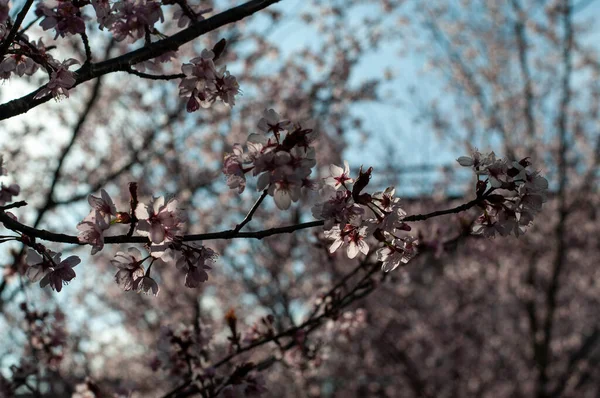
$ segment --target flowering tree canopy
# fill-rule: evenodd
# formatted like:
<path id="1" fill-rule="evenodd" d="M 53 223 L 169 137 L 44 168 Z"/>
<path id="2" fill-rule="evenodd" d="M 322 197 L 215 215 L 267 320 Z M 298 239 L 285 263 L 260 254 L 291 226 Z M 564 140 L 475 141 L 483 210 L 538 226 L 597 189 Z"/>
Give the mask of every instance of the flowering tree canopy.
<path id="1" fill-rule="evenodd" d="M 596 51 L 585 46 L 571 1 L 508 3 L 469 1 L 458 4 L 387 1 L 314 1 L 297 14 L 278 0 L 251 0 L 246 2 L 174 0 L 26 0 L 22 3 L 0 0 L 0 78 L 8 89 L 0 93 L 0 116 L 5 132 L 0 146 L 0 216 L 3 275 L 0 284 L 1 324 L 19 350 L 0 360 L 0 396 L 142 397 L 335 396 L 581 396 L 598 394 L 600 325 L 589 317 L 600 300 L 594 257 L 600 249 L 589 240 L 598 233 L 597 215 L 600 139 L 596 131 L 599 90 L 595 81 L 575 92 L 577 82 L 600 73 Z M 430 61 L 446 93 L 421 102 L 414 88 L 408 88 L 421 126 L 464 148 L 451 165 L 422 166 L 434 171 L 416 197 L 402 177 L 406 170 L 397 158 L 421 149 L 402 146 L 359 118 L 356 107 L 393 105 L 398 93 L 384 94 L 380 86 L 393 79 L 388 70 L 356 83 L 365 57 L 384 55 L 399 36 Z M 298 50 L 290 50 L 281 31 L 293 33 L 286 20 L 304 24 L 298 29 L 319 39 Z M 341 156 L 357 136 L 390 153 L 385 159 L 374 159 L 364 147 L 359 158 Z M 419 28 L 423 36 L 412 37 L 410 30 Z"/>

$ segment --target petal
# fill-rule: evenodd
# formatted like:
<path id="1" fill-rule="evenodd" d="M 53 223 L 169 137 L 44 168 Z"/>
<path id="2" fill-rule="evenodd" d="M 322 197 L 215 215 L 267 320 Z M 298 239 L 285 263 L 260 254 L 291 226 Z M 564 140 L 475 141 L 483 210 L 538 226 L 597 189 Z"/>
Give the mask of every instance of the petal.
<path id="1" fill-rule="evenodd" d="M 41 280 L 40 283 L 40 287 L 43 288 L 47 286 L 50 282 L 50 277 L 51 273 L 47 273 Z"/>
<path id="2" fill-rule="evenodd" d="M 468 167 L 473 166 L 474 162 L 475 161 L 471 158 L 466 156 L 462 156 L 458 158 L 457 161 L 461 166 Z"/>
<path id="3" fill-rule="evenodd" d="M 27 278 L 33 283 L 37 282 L 44 277 L 45 273 L 43 267 L 41 266 L 32 266 L 27 269 L 26 274 Z"/>
<path id="4" fill-rule="evenodd" d="M 150 227 L 150 239 L 153 243 L 158 244 L 162 243 L 164 241 L 165 237 L 165 231 L 162 225 L 161 224 L 153 223 Z"/>
<path id="5" fill-rule="evenodd" d="M 290 194 L 288 190 L 280 189 L 274 191 L 274 199 L 275 203 L 279 209 L 283 210 L 287 210 L 290 207 L 291 203 L 291 198 Z"/>
<path id="6" fill-rule="evenodd" d="M 354 259 L 359 252 L 359 249 L 356 243 L 354 242 L 350 242 L 347 248 L 347 254 L 350 259 Z"/>
<path id="7" fill-rule="evenodd" d="M 72 268 L 79 264 L 81 261 L 81 259 L 77 256 L 71 256 L 67 258 L 60 263 L 61 265 L 66 266 Z"/>
<path id="8" fill-rule="evenodd" d="M 131 247 L 127 249 L 128 253 L 128 254 L 134 258 L 135 258 L 136 261 L 140 261 L 142 259 L 142 255 L 140 251 L 136 248 L 135 247 Z M 119 254 L 118 252 L 117 255 Z M 121 251 L 120 253 L 122 253 Z"/>
<path id="9" fill-rule="evenodd" d="M 364 240 L 360 240 L 358 243 L 358 247 L 360 251 L 361 252 L 366 255 L 369 251 L 369 248 L 367 244 Z"/>
<path id="10" fill-rule="evenodd" d="M 332 244 L 329 249 L 329 252 L 332 253 L 333 253 L 342 245 L 343 241 L 342 239 L 336 239 Z"/>
<path id="11" fill-rule="evenodd" d="M 115 281 L 123 290 L 127 291 L 132 290 L 133 286 L 133 280 L 129 271 L 124 269 L 120 269 L 115 275 Z"/>
<path id="12" fill-rule="evenodd" d="M 334 164 L 331 164 L 329 167 L 330 173 L 332 177 L 335 177 L 340 176 L 343 174 L 344 170 L 340 167 Z"/>
<path id="13" fill-rule="evenodd" d="M 29 248 L 27 258 L 27 264 L 31 265 L 43 263 L 43 258 L 34 250 Z"/>
<path id="14" fill-rule="evenodd" d="M 148 219 L 150 216 L 146 205 L 141 203 L 140 202 L 136 208 L 135 213 L 136 217 L 140 220 Z"/>
<path id="15" fill-rule="evenodd" d="M 350 169 L 349 164 L 347 160 L 344 160 L 344 174 L 349 176 L 350 172 Z"/>
<path id="16" fill-rule="evenodd" d="M 153 207 L 154 214 L 158 214 L 163 206 L 164 206 L 165 201 L 163 196 L 160 197 L 156 198 L 155 198 L 153 202 L 152 209 Z"/>
<path id="17" fill-rule="evenodd" d="M 267 172 L 260 175 L 257 181 L 257 190 L 259 191 L 263 190 L 269 185 L 270 181 L 270 173 Z"/>
<path id="18" fill-rule="evenodd" d="M 64 268 L 56 271 L 55 272 L 57 277 L 62 280 L 67 282 L 72 280 L 72 279 L 76 277 L 76 275 L 75 271 L 71 268 Z"/>

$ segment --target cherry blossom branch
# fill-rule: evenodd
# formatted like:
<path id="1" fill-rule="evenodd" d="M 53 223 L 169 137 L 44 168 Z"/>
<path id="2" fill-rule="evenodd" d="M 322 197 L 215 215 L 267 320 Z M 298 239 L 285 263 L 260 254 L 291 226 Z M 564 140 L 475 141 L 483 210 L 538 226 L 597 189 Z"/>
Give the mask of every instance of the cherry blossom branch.
<path id="1" fill-rule="evenodd" d="M 423 221 L 432 218 L 444 215 L 459 213 L 467 210 L 483 202 L 489 195 L 492 192 L 490 191 L 486 193 L 486 194 L 471 201 L 461 205 L 454 208 L 443 210 L 431 212 L 432 213 L 413 215 L 404 217 L 402 221 L 407 222 Z"/>
<path id="2" fill-rule="evenodd" d="M 169 80 L 180 79 L 185 78 L 185 74 L 181 73 L 180 74 L 162 75 L 154 75 L 141 72 L 130 67 L 124 71 L 130 74 L 135 75 L 142 78 L 153 80 Z"/>
<path id="3" fill-rule="evenodd" d="M 221 240 L 225 240 L 242 238 L 261 239 L 274 235 L 289 233 L 305 229 L 323 226 L 325 222 L 322 220 L 309 222 L 251 232 L 240 232 L 239 229 L 232 229 L 218 232 L 186 235 L 182 237 L 181 241 Z M 68 235 L 30 227 L 15 220 L 2 211 L 0 211 L 0 220 L 6 228 L 22 233 L 30 237 L 59 243 L 80 244 L 77 236 Z M 485 195 L 457 207 L 425 214 L 414 215 L 406 217 L 402 220 L 408 222 L 415 221 L 423 221 L 431 218 L 449 214 L 458 213 L 469 209 L 482 202 L 486 199 L 487 195 Z M 139 243 L 144 244 L 149 243 L 148 237 L 138 236 L 117 235 L 104 237 L 105 244 Z"/>
<path id="4" fill-rule="evenodd" d="M 29 9 L 33 3 L 33 0 L 27 0 L 17 17 L 14 24 L 11 29 L 8 35 L 5 39 L 0 45 L 0 58 L 4 56 L 9 47 L 12 43 L 16 36 L 22 23 L 25 18 L 27 13 L 28 13 Z"/>
<path id="5" fill-rule="evenodd" d="M 86 58 L 85 62 L 86 64 L 91 62 L 92 58 L 91 47 L 90 49 L 89 40 L 87 35 L 84 31 L 80 33 L 84 47 L 85 55 L 86 53 Z"/>
<path id="6" fill-rule="evenodd" d="M 248 223 L 252 220 L 253 215 L 259 207 L 265 198 L 268 194 L 268 190 L 265 189 L 261 195 L 257 200 L 249 212 L 241 223 L 237 225 L 234 229 L 234 231 L 238 232 Z"/>
<path id="7" fill-rule="evenodd" d="M 239 6 L 230 9 L 207 19 L 191 25 L 187 28 L 169 37 L 120 56 L 97 63 L 84 64 L 76 73 L 76 81 L 72 87 L 77 86 L 82 83 L 109 73 L 120 71 L 126 71 L 133 65 L 157 57 L 170 51 L 175 51 L 182 45 L 202 35 L 217 29 L 223 26 L 243 19 L 281 0 L 251 0 Z M 27 95 L 0 105 L 0 120 L 7 119 L 26 112 L 35 107 L 50 100 L 53 96 L 47 95 L 34 100 L 34 96 L 44 88 L 42 87 Z M 28 0 L 29 5 L 34 0 Z"/>

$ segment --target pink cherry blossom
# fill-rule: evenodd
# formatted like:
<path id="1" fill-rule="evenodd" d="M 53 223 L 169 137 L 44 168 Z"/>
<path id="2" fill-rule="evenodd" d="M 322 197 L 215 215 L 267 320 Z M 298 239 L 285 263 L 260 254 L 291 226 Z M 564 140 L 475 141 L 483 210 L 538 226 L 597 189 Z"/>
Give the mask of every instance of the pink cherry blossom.
<path id="1" fill-rule="evenodd" d="M 104 189 L 101 189 L 101 195 L 102 196 L 98 197 L 91 195 L 88 196 L 88 202 L 94 211 L 98 211 L 99 215 L 103 217 L 106 224 L 110 224 L 111 216 L 116 216 L 116 208 L 112 200 L 112 199 Z"/>
<path id="2" fill-rule="evenodd" d="M 115 257 L 110 263 L 119 269 L 115 275 L 115 282 L 125 291 L 129 291 L 134 289 L 134 282 L 138 279 L 144 277 L 144 269 L 141 264 L 144 260 L 141 253 L 138 249 L 132 247 L 127 250 L 127 253 L 120 251 L 116 253 Z"/>
<path id="3" fill-rule="evenodd" d="M 84 219 L 84 220 L 77 225 L 77 229 L 80 231 L 78 238 L 80 243 L 89 244 L 92 246 L 91 254 L 94 255 L 103 249 L 104 245 L 104 237 L 103 235 L 105 230 L 109 229 L 110 225 L 106 221 L 102 214 L 97 210 L 92 210 Z"/>
<path id="4" fill-rule="evenodd" d="M 39 65 L 30 58 L 20 54 L 12 54 L 3 59 L 0 63 L 0 73 L 5 77 L 10 76 L 11 72 L 21 77 L 24 75 L 32 76 L 38 69 Z"/>
<path id="5" fill-rule="evenodd" d="M 347 246 L 347 254 L 348 258 L 353 259 L 361 252 L 366 255 L 370 249 L 364 239 L 367 235 L 367 227 L 357 227 L 347 223 L 343 230 L 337 225 L 330 230 L 325 232 L 325 237 L 329 239 L 333 239 L 334 241 L 330 247 L 328 252 L 332 253 L 342 246 Z"/>
<path id="6" fill-rule="evenodd" d="M 148 294 L 152 293 L 156 297 L 158 294 L 160 289 L 156 281 L 152 278 L 146 275 L 138 278 L 133 281 L 132 289 L 142 293 Z"/>
<path id="7" fill-rule="evenodd" d="M 406 264 L 416 255 L 418 243 L 416 239 L 412 237 L 401 239 L 394 239 L 391 243 L 387 243 L 381 248 L 377 250 L 377 259 L 382 262 L 382 270 L 386 272 L 392 271 L 402 264 Z"/>
<path id="8" fill-rule="evenodd" d="M 223 167 L 223 172 L 227 177 L 227 184 L 230 189 L 233 189 L 237 188 L 240 194 L 245 190 L 246 184 L 245 172 L 243 166 L 244 156 L 243 147 L 239 144 L 234 144 L 233 148 L 233 152 L 225 155 Z"/>
<path id="9" fill-rule="evenodd" d="M 114 3 L 111 10 L 111 15 L 102 20 L 113 34 L 115 40 L 120 41 L 127 39 L 132 43 L 145 36 L 147 26 L 151 28 L 159 21 L 164 22 L 164 17 L 161 6 L 158 2 L 151 0 L 138 0 L 134 1 L 119 1 Z M 106 12 L 104 7 L 101 12 Z"/>
<path id="10" fill-rule="evenodd" d="M 191 288 L 196 288 L 203 282 L 208 281 L 208 275 L 206 271 L 212 268 L 206 263 L 212 263 L 216 259 L 217 255 L 212 249 L 202 246 L 198 243 L 185 243 L 181 250 L 180 255 L 176 262 L 176 267 L 186 273 L 185 282 L 185 286 Z"/>
<path id="11" fill-rule="evenodd" d="M 57 62 L 53 64 L 54 70 L 51 74 L 50 80 L 35 96 L 36 99 L 41 98 L 49 94 L 53 96 L 57 100 L 63 97 L 69 97 L 69 89 L 76 83 L 75 74 L 68 70 L 69 66 L 76 64 L 80 62 L 72 58 L 66 60 L 61 63 Z"/>
<path id="12" fill-rule="evenodd" d="M 337 223 L 344 227 L 347 223 L 358 225 L 362 222 L 362 217 L 365 213 L 365 209 L 354 203 L 352 196 L 350 191 L 342 190 L 337 191 L 329 185 L 325 185 L 320 191 L 319 197 L 325 201 L 313 205 L 312 213 L 315 218 L 325 220 L 325 224 L 324 229 L 329 230 Z"/>
<path id="13" fill-rule="evenodd" d="M 281 120 L 281 116 L 273 109 L 268 109 L 263 112 L 263 117 L 259 121 L 257 127 L 265 133 L 272 133 L 277 136 L 278 136 L 280 132 L 287 130 L 287 128 L 291 126 L 291 122 L 288 120 Z"/>
<path id="14" fill-rule="evenodd" d="M 149 205 L 139 204 L 136 209 L 136 216 L 139 221 L 137 227 L 137 231 L 140 235 L 148 237 L 153 244 L 160 244 L 164 242 L 169 242 L 173 241 L 180 231 L 183 223 L 180 212 L 177 208 L 177 200 L 172 198 L 165 204 L 164 197 L 153 198 Z"/>
<path id="15" fill-rule="evenodd" d="M 324 179 L 325 184 L 329 185 L 337 189 L 348 184 L 353 183 L 354 179 L 350 178 L 350 171 L 348 162 L 344 160 L 344 169 L 338 166 L 333 164 L 329 166 L 330 176 Z"/>
<path id="16" fill-rule="evenodd" d="M 48 273 L 49 273 L 54 265 L 60 263 L 60 258 L 61 254 L 46 249 L 46 254 L 51 258 L 49 259 L 46 257 L 41 255 L 36 251 L 29 248 L 26 261 L 29 267 L 27 268 L 26 275 L 30 281 L 35 283 L 39 281 Z"/>
<path id="17" fill-rule="evenodd" d="M 236 78 L 228 72 L 224 66 L 217 73 L 213 82 L 211 82 L 211 86 L 214 88 L 214 92 L 211 96 L 216 99 L 218 98 L 231 107 L 235 105 L 235 96 L 240 93 L 239 84 Z"/>
<path id="18" fill-rule="evenodd" d="M 71 256 L 56 265 L 51 267 L 49 271 L 40 281 L 40 287 L 44 288 L 49 285 L 54 290 L 60 293 L 63 285 L 67 285 L 76 275 L 73 268 L 81 262 L 80 258 L 76 256 Z"/>
<path id="19" fill-rule="evenodd" d="M 45 31 L 55 27 L 56 33 L 55 39 L 59 36 L 64 37 L 68 35 L 72 35 L 85 32 L 85 23 L 79 8 L 72 1 L 62 0 L 39 2 L 36 11 L 36 15 L 43 18 L 40 25 Z"/>

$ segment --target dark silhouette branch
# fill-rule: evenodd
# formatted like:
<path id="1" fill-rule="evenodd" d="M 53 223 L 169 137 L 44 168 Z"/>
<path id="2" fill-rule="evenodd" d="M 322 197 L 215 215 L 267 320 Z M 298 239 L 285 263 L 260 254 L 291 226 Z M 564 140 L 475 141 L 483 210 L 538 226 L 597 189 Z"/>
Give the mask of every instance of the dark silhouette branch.
<path id="1" fill-rule="evenodd" d="M 572 55 L 573 31 L 571 17 L 572 10 L 570 0 L 564 0 L 562 17 L 564 28 L 564 33 L 562 57 L 564 68 L 561 85 L 562 89 L 562 94 L 558 119 L 559 146 L 558 151 L 558 190 L 557 194 L 558 204 L 558 222 L 555 229 L 556 243 L 556 251 L 554 263 L 552 269 L 551 280 L 546 293 L 547 310 L 543 325 L 543 334 L 537 390 L 537 397 L 542 398 L 548 397 L 547 387 L 549 382 L 548 368 L 550 364 L 551 346 L 555 312 L 556 312 L 560 278 L 566 259 L 567 242 L 565 237 L 568 208 L 566 200 L 567 170 L 567 153 L 568 147 L 567 138 L 569 104 L 571 99 L 571 91 L 570 82 L 572 71 Z"/>
<path id="2" fill-rule="evenodd" d="M 142 78 L 152 80 L 168 80 L 181 79 L 185 78 L 185 74 L 181 73 L 180 74 L 162 75 L 154 75 L 141 72 L 134 69 L 130 67 L 124 71 L 130 74 L 135 75 Z"/>
<path id="3" fill-rule="evenodd" d="M 109 73 L 128 70 L 135 64 L 155 58 L 170 51 L 175 51 L 182 45 L 193 40 L 202 35 L 217 29 L 223 26 L 243 19 L 281 0 L 251 0 L 239 6 L 230 9 L 205 20 L 198 22 L 171 36 L 120 56 L 97 63 L 87 63 L 76 71 L 76 82 L 73 87 L 85 82 Z M 0 120 L 7 119 L 27 112 L 31 109 L 51 99 L 51 94 L 34 100 L 34 96 L 43 88 L 40 88 L 27 95 L 0 105 Z M 34 0 L 28 0 L 29 4 Z"/>
<path id="4" fill-rule="evenodd" d="M 30 8 L 33 3 L 33 0 L 27 0 L 24 5 L 22 9 L 19 13 L 8 35 L 0 45 L 0 58 L 2 58 L 6 53 L 10 45 L 13 42 L 19 31 L 19 29 L 28 12 Z"/>
<path id="5" fill-rule="evenodd" d="M 274 235 L 290 233 L 304 229 L 312 228 L 324 225 L 324 220 L 315 221 L 268 229 L 252 232 L 240 232 L 238 228 L 213 233 L 195 234 L 186 235 L 182 237 L 182 241 L 216 240 L 221 239 L 225 240 L 241 238 L 262 239 Z M 77 236 L 55 233 L 50 231 L 38 229 L 25 225 L 13 219 L 4 212 L 0 210 L 0 221 L 5 227 L 14 231 L 19 232 L 30 237 L 60 243 L 81 244 L 78 240 Z M 465 211 L 486 200 L 487 194 L 464 204 L 450 209 L 437 211 L 425 214 L 419 214 L 405 217 L 403 221 L 407 222 L 418 221 L 422 221 L 439 216 L 458 213 Z M 108 236 L 103 239 L 106 244 L 136 243 L 146 244 L 150 242 L 146 237 L 136 236 L 119 235 L 117 236 Z"/>

